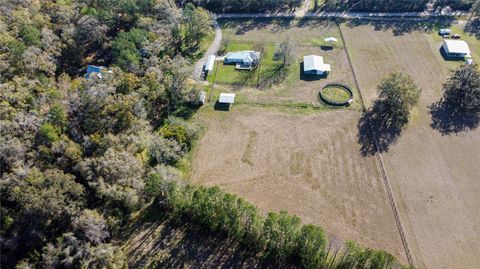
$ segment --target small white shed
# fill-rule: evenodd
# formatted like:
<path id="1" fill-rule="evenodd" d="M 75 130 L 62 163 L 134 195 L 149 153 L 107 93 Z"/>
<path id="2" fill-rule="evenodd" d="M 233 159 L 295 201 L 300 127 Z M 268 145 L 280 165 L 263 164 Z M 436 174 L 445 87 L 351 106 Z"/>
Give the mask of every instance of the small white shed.
<path id="1" fill-rule="evenodd" d="M 228 104 L 233 104 L 235 99 L 235 94 L 233 93 L 220 93 L 219 101 L 217 102 L 221 103 Z"/>

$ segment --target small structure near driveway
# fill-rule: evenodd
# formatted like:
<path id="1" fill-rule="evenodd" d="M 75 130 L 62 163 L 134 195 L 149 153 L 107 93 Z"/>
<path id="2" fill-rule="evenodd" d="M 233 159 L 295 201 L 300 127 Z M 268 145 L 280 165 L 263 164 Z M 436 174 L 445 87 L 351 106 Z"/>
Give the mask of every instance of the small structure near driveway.
<path id="1" fill-rule="evenodd" d="M 228 52 L 224 59 L 224 63 L 229 64 L 235 64 L 237 70 L 252 70 L 252 68 L 257 65 L 260 59 L 260 52 L 250 51 L 240 51 L 236 52 Z"/>
<path id="2" fill-rule="evenodd" d="M 456 58 L 463 59 L 471 57 L 470 52 L 469 46 L 468 45 L 465 41 L 461 40 L 444 40 L 443 43 L 442 48 L 443 48 L 446 55 L 447 56 L 452 58 Z"/>
<path id="3" fill-rule="evenodd" d="M 205 66 L 205 71 L 208 72 L 212 71 L 213 70 L 216 57 L 215 55 L 210 55 L 207 60 Z"/>
<path id="4" fill-rule="evenodd" d="M 205 91 L 201 91 L 199 94 L 199 103 L 200 105 L 204 105 L 205 103 L 206 97 L 206 93 Z"/>
<path id="5" fill-rule="evenodd" d="M 328 74 L 331 70 L 331 68 L 330 64 L 325 64 L 323 60 L 323 57 L 315 55 L 304 56 L 303 62 L 304 64 L 304 71 L 303 69 L 304 74 L 309 75 L 322 75 L 327 76 Z"/>

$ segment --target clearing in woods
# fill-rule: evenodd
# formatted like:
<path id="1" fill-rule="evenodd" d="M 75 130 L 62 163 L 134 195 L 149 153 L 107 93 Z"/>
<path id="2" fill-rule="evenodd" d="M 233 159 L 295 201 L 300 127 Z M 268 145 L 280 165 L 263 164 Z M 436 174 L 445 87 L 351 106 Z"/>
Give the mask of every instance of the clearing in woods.
<path id="1" fill-rule="evenodd" d="M 409 125 L 387 151 L 381 154 L 410 250 L 417 266 L 429 268 L 475 268 L 480 254 L 480 180 L 480 129 L 454 134 L 444 132 L 431 122 L 430 105 L 439 100 L 443 92 L 442 87 L 451 70 L 459 66 L 458 62 L 445 61 L 440 53 L 441 40 L 435 34 L 435 27 L 411 27 L 402 22 L 355 22 L 341 24 L 344 41 L 336 24 L 325 21 L 273 20 L 230 20 L 221 22 L 225 36 L 230 36 L 232 42 L 264 42 L 271 45 L 287 35 L 295 38 L 298 65 L 292 70 L 300 70 L 301 55 L 320 54 L 332 65 L 332 74 L 326 79 L 310 81 L 302 79 L 299 71 L 295 71 L 280 85 L 264 89 L 215 85 L 213 98 L 221 91 L 236 91 L 238 101 L 229 112 L 214 111 L 211 103 L 206 104 L 196 116 L 196 120 L 206 126 L 206 130 L 199 142 L 192 159 L 191 181 L 198 184 L 218 185 L 228 191 L 242 196 L 256 205 L 264 212 L 284 209 L 301 217 L 307 223 L 314 223 L 342 239 L 352 239 L 367 247 L 385 249 L 398 257 L 401 262 L 407 262 L 405 253 L 377 160 L 373 154 L 363 151 L 363 134 L 359 127 L 362 115 L 359 109 L 358 91 L 354 89 L 356 102 L 353 108 L 338 110 L 291 108 L 282 105 L 289 102 L 318 103 L 318 92 L 325 83 L 335 81 L 344 82 L 354 87 L 355 83 L 343 45 L 348 49 L 357 80 L 368 108 L 377 97 L 376 88 L 381 79 L 389 72 L 400 71 L 410 74 L 423 90 L 419 104 L 414 110 Z M 464 35 L 461 24 L 451 26 L 469 42 L 473 58 L 478 59 L 480 55 L 480 44 L 477 39 Z M 339 37 L 341 48 L 327 51 L 321 50 L 318 44 L 326 36 Z M 416 29 L 430 29 L 427 33 Z"/>
<path id="2" fill-rule="evenodd" d="M 436 36 L 436 29 L 426 32 L 400 32 L 389 29 L 375 30 L 389 25 L 380 23 L 352 26 L 347 24 L 341 26 L 359 84 L 361 90 L 367 104 L 372 104 L 376 96 L 376 87 L 381 79 L 389 72 L 400 71 L 410 74 L 423 91 L 417 108 L 407 129 L 403 131 L 396 144 L 391 145 L 390 150 L 382 154 L 389 179 L 394 191 L 400 215 L 411 250 L 417 265 L 428 268 L 477 268 L 480 255 L 480 165 L 480 129 L 455 134 L 442 132 L 433 126 L 429 106 L 440 99 L 443 92 L 442 87 L 452 69 L 459 66 L 459 62 L 446 62 L 440 54 L 441 39 Z M 480 41 L 461 32 L 471 48 L 474 59 L 480 57 Z M 451 27 L 457 31 L 461 31 L 462 24 Z"/>

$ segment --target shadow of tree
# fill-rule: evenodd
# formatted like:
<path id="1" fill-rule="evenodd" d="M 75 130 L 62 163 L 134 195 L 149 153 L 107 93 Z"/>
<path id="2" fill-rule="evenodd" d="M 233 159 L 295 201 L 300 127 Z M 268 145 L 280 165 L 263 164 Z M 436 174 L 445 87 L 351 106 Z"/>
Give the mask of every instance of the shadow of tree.
<path id="1" fill-rule="evenodd" d="M 358 142 L 361 146 L 360 150 L 363 156 L 371 156 L 378 152 L 387 152 L 392 144 L 396 143 L 401 134 L 403 128 L 408 121 L 407 120 L 391 117 L 386 107 L 385 101 L 381 100 L 376 100 L 374 106 L 364 113 L 357 124 L 358 130 Z"/>
<path id="2" fill-rule="evenodd" d="M 225 234 L 210 232 L 184 220 L 170 218 L 167 212 L 156 204 L 154 204 L 143 211 L 136 220 L 131 223 L 121 234 L 122 241 L 126 242 L 125 249 L 128 256 L 128 263 L 131 268 L 296 268 L 290 265 L 280 264 L 273 261 L 264 259 L 261 254 L 250 250 Z"/>
<path id="3" fill-rule="evenodd" d="M 289 68 L 285 66 L 281 63 L 278 63 L 261 73 L 261 79 L 259 82 L 259 87 L 262 88 L 266 88 L 278 83 L 282 82 L 288 75 L 289 71 Z"/>
<path id="4" fill-rule="evenodd" d="M 475 35 L 477 39 L 480 39 L 480 17 L 476 17 L 478 18 L 471 20 L 466 24 L 465 28 L 465 32 L 470 33 Z"/>
<path id="5" fill-rule="evenodd" d="M 431 126 L 434 129 L 439 131 L 443 135 L 448 135 L 457 133 L 461 132 L 465 132 L 477 128 L 480 124 L 480 113 L 469 113 L 459 110 L 457 105 L 456 105 L 443 99 L 433 104 L 429 107 L 432 121 Z"/>
<path id="6" fill-rule="evenodd" d="M 374 27 L 374 30 L 379 31 L 391 30 L 395 36 L 398 36 L 415 31 L 420 31 L 429 32 L 441 28 L 445 28 L 450 26 L 455 22 L 454 18 L 446 17 L 441 18 L 415 19 L 404 20 L 406 19 L 397 18 L 385 19 L 386 18 L 365 20 L 366 19 L 354 19 L 348 21 L 348 26 L 352 27 L 364 25 L 370 25 Z"/>

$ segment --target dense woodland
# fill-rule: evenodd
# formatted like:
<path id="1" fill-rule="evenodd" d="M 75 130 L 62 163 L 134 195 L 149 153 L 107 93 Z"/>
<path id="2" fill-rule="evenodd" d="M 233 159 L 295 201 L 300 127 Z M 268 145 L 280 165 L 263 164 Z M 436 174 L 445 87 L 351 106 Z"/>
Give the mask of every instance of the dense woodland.
<path id="1" fill-rule="evenodd" d="M 476 0 L 325 0 L 324 9 L 328 11 L 343 11 L 347 10 L 352 11 L 361 11 L 384 12 L 399 12 L 414 11 L 419 12 L 428 9 L 433 9 L 433 10 L 445 8 L 447 6 L 454 10 L 461 10 L 468 11 Z"/>
<path id="2" fill-rule="evenodd" d="M 181 11 L 167 1 L 159 0 L 24 1 L 4 0 L 0 6 L 0 168 L 1 228 L 0 232 L 1 268 L 43 268 L 99 268 L 105 265 L 110 268 L 124 268 L 126 259 L 119 247 L 111 243 L 111 239 L 125 222 L 129 215 L 147 202 L 144 193 L 144 177 L 149 173 L 162 173 L 178 162 L 187 152 L 199 129 L 183 120 L 194 110 L 197 87 L 189 81 L 191 63 L 198 55 L 201 43 L 212 29 L 208 13 L 202 9 L 188 6 Z M 104 65 L 113 72 L 104 72 L 103 78 L 83 78 L 86 64 Z"/>
<path id="3" fill-rule="evenodd" d="M 427 9 L 431 9 L 435 10 L 449 7 L 454 10 L 461 10 L 468 11 L 477 0 L 326 0 L 315 6 L 316 10 L 333 11 L 351 11 L 392 12 L 423 11 Z M 267 11 L 290 11 L 303 5 L 305 1 L 303 0 L 212 0 L 176 0 L 177 4 L 182 6 L 188 3 L 192 3 L 198 6 L 201 6 L 209 10 L 220 13 L 262 12 Z"/>
<path id="4" fill-rule="evenodd" d="M 179 6 L 183 6 L 187 3 L 191 3 L 198 6 L 201 6 L 211 11 L 219 13 L 224 13 L 222 12 L 230 13 L 253 12 L 276 11 L 287 11 L 300 6 L 305 0 L 240 0 L 175 0 Z"/>

